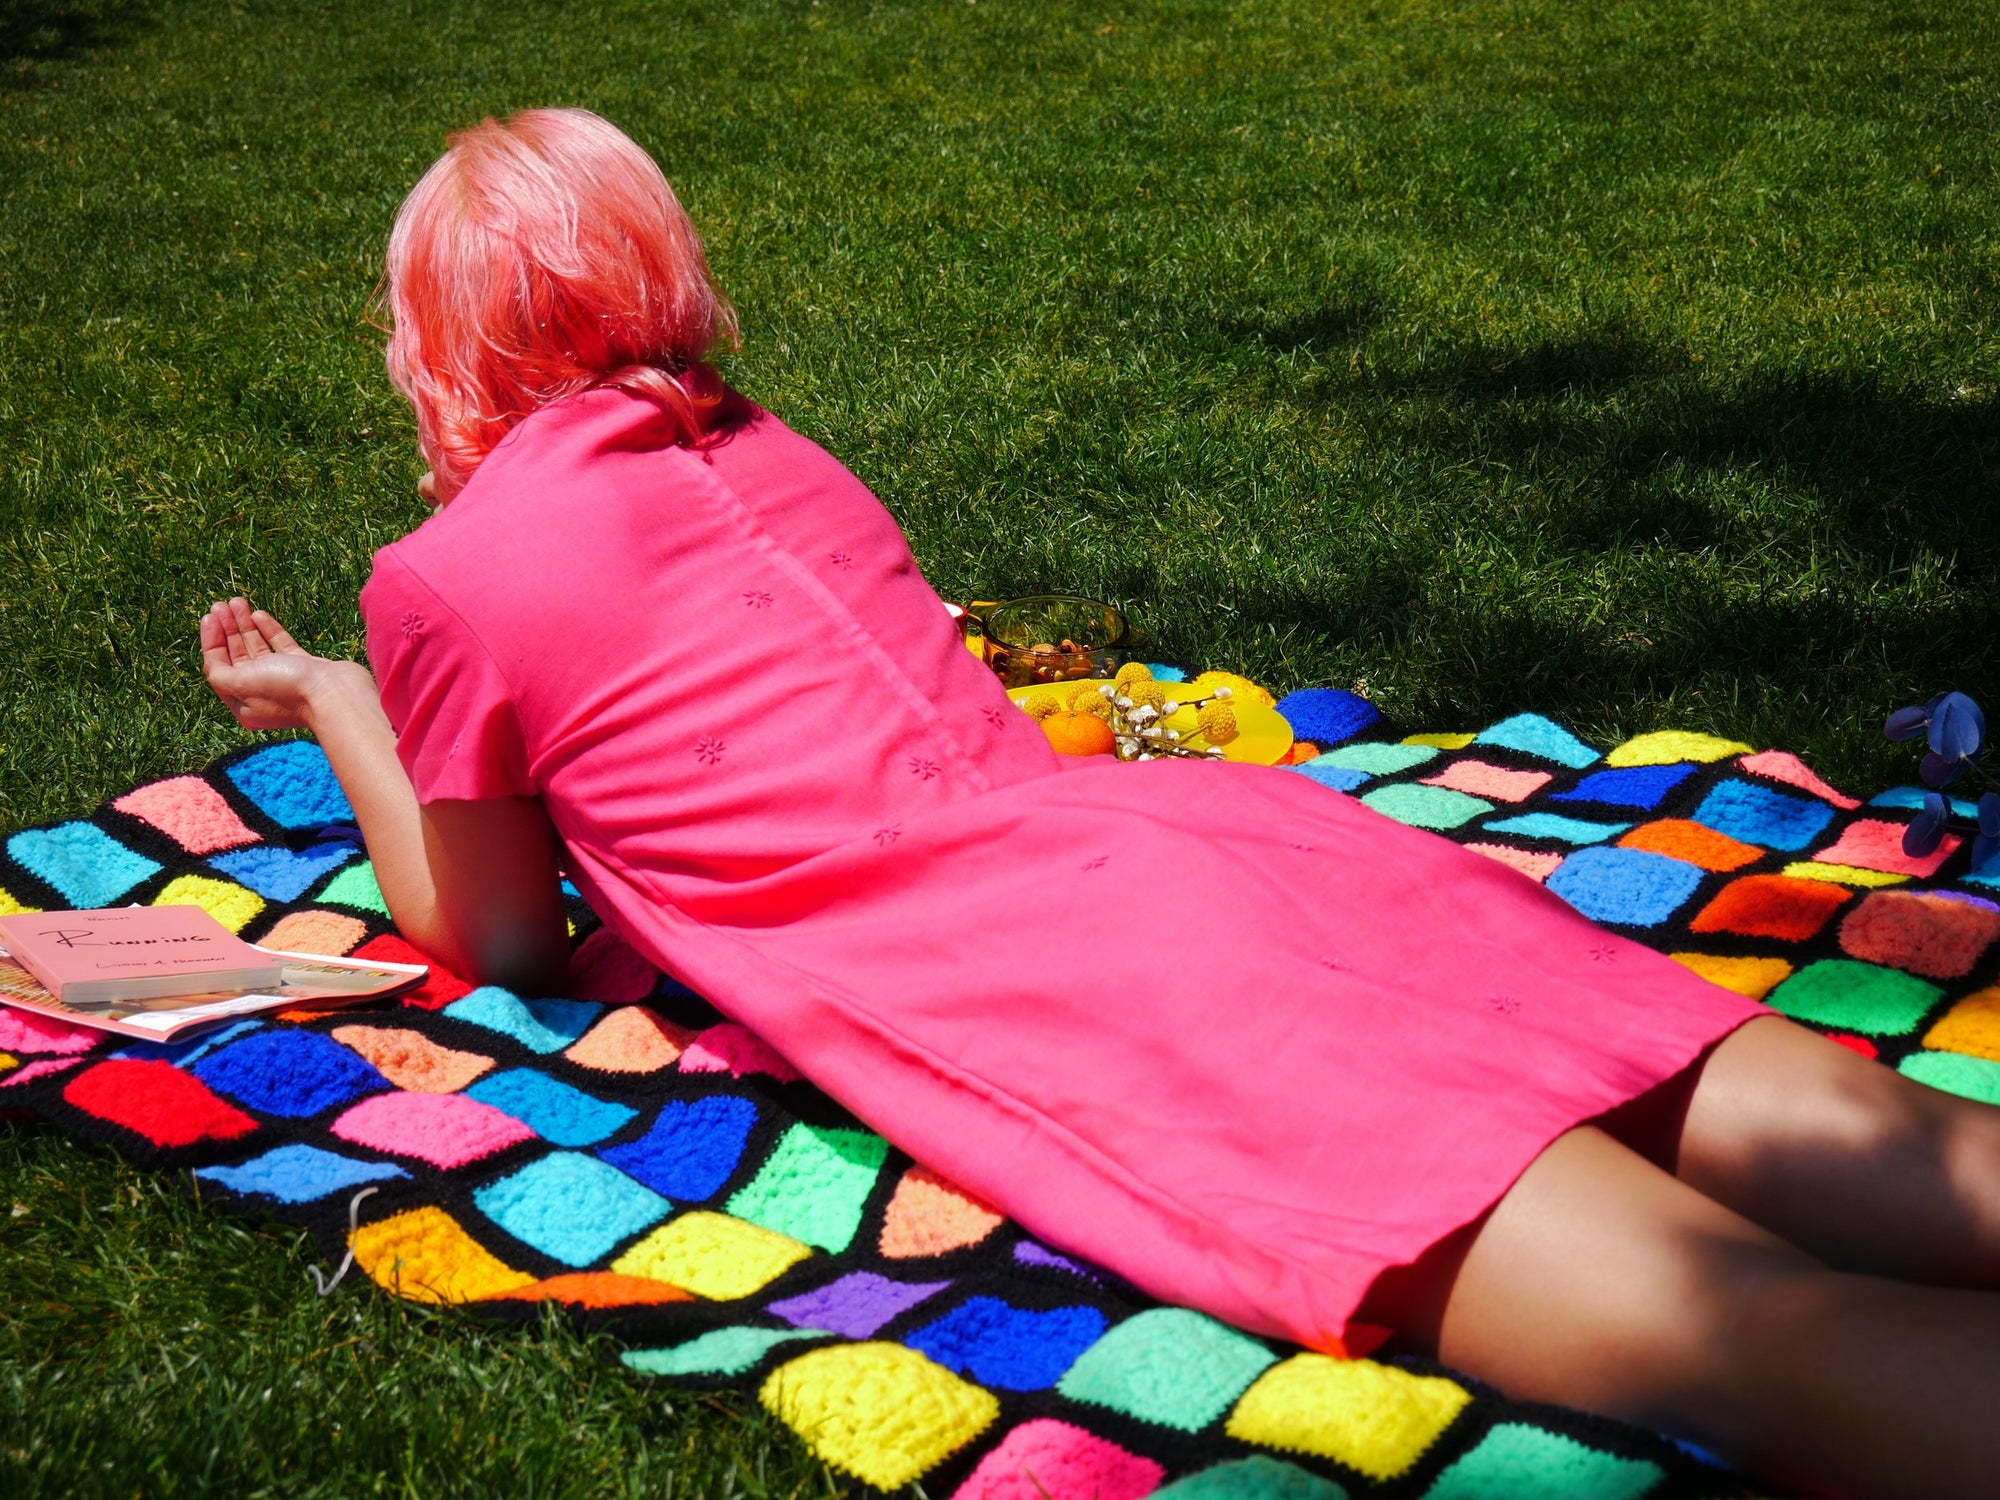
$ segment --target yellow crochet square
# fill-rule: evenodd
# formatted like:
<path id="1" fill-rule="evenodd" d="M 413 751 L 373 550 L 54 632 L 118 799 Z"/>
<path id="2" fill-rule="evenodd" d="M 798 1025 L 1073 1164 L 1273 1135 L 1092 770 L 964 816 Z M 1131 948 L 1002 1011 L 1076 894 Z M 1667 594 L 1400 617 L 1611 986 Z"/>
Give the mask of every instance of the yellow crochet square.
<path id="1" fill-rule="evenodd" d="M 799 1434 L 820 1458 L 883 1490 L 899 1490 L 984 1431 L 997 1417 L 1000 1403 L 991 1392 L 961 1379 L 916 1351 L 894 1343 L 871 1342 L 818 1348 L 782 1365 L 768 1376 L 758 1394 L 764 1406 Z"/>
<path id="2" fill-rule="evenodd" d="M 6 1071 L 11 1070 L 19 1066 L 19 1059 L 10 1054 L 0 1053 L 0 1071 Z"/>
<path id="3" fill-rule="evenodd" d="M 1684 761 L 1711 762 L 1752 751 L 1751 745 L 1703 733 L 1668 730 L 1639 735 L 1613 749 L 1605 758 L 1606 765 L 1616 768 L 1666 764 Z"/>
<path id="4" fill-rule="evenodd" d="M 1963 998 L 1933 1026 L 1922 1041 L 1925 1047 L 1975 1056 L 2000 1062 L 2000 987 L 1989 987 Z"/>
<path id="5" fill-rule="evenodd" d="M 1377 1480 L 1389 1480 L 1407 1471 L 1469 1404 L 1471 1395 L 1450 1379 L 1415 1375 L 1370 1360 L 1340 1360 L 1305 1352 L 1268 1369 L 1240 1398 L 1226 1424 L 1227 1435 L 1245 1442 L 1333 1459 Z"/>
<path id="6" fill-rule="evenodd" d="M 1449 751 L 1463 749 L 1471 745 L 1477 737 L 1475 733 L 1420 733 L 1405 737 L 1402 743 L 1410 745 L 1428 746 Z"/>
<path id="7" fill-rule="evenodd" d="M 403 1298 L 431 1303 L 456 1303 L 483 1299 L 532 1284 L 537 1278 L 509 1268 L 480 1245 L 445 1210 L 428 1205 L 361 1227 L 350 1239 L 356 1263 L 380 1285 Z"/>
<path id="8" fill-rule="evenodd" d="M 31 913 L 41 909 L 22 904 L 11 893 L 0 887 L 0 916 Z"/>
<path id="9" fill-rule="evenodd" d="M 790 1237 L 724 1214 L 695 1210 L 651 1232 L 610 1265 L 613 1272 L 660 1280 L 712 1300 L 731 1300 L 751 1295 L 812 1253 L 809 1247 Z"/>
<path id="10" fill-rule="evenodd" d="M 1862 887 L 1883 887 L 1905 883 L 1910 877 L 1906 875 L 1867 869 L 1838 863 L 1814 861 L 1802 861 L 1787 865 L 1782 872 L 1787 876 Z"/>
<path id="11" fill-rule="evenodd" d="M 1780 957 L 1729 957 L 1677 951 L 1669 956 L 1710 982 L 1749 998 L 1760 1000 L 1793 972 L 1792 965 Z"/>
<path id="12" fill-rule="evenodd" d="M 170 882 L 153 901 L 154 905 L 191 905 L 201 907 L 232 932 L 238 932 L 265 908 L 266 901 L 254 892 L 234 882 L 184 874 Z"/>

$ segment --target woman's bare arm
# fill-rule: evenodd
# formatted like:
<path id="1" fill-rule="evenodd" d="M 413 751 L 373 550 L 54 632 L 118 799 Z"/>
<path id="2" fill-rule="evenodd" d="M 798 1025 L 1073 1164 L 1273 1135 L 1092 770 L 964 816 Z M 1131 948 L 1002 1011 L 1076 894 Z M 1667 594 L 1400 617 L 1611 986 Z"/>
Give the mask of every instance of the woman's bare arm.
<path id="1" fill-rule="evenodd" d="M 273 617 L 239 599 L 213 605 L 200 626 L 207 681 L 244 727 L 254 729 L 304 728 L 316 736 L 353 807 L 393 920 L 407 939 L 467 979 L 504 985 L 528 995 L 559 993 L 566 969 L 569 942 L 557 871 L 558 839 L 538 799 L 514 798 L 420 804 L 396 753 L 395 739 L 368 669 L 358 663 L 320 658 L 307 653 Z"/>

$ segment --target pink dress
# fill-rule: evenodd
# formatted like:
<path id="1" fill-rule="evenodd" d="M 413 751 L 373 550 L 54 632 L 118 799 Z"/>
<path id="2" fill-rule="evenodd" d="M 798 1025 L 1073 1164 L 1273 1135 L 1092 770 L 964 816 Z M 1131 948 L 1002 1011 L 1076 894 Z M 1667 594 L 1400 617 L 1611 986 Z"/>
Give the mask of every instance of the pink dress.
<path id="1" fill-rule="evenodd" d="M 379 554 L 363 599 L 370 656 L 416 792 L 424 800 L 539 795 L 568 847 L 567 868 L 597 910 L 641 952 L 759 1034 L 854 1115 L 1051 1243 L 1110 1268 L 1155 1297 L 1320 1349 L 1336 1349 L 1371 1281 L 1482 1214 L 1554 1137 L 1669 1078 L 1761 1008 L 1587 922 L 1528 878 L 1283 769 L 1200 762 L 1064 762 L 961 643 L 890 515 L 833 457 L 763 413 L 707 454 L 667 445 L 651 404 L 601 390 L 548 407 L 512 431 L 448 508 Z"/>

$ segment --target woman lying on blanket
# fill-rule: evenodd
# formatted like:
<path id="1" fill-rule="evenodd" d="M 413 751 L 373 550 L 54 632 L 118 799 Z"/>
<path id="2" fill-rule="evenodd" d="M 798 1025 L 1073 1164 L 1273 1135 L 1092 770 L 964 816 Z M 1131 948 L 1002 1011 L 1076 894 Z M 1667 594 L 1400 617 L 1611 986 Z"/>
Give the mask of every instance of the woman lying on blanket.
<path id="1" fill-rule="evenodd" d="M 1775 1480 L 1857 1495 L 2000 1495 L 2000 1111 L 1927 1090 L 1593 925 L 1519 874 L 1285 771 L 1222 762 L 1062 760 L 963 645 L 886 509 L 833 457 L 724 385 L 703 357 L 735 331 L 693 228 L 653 161 L 611 125 L 580 111 L 535 111 L 460 134 L 402 205 L 387 251 L 388 367 L 415 409 L 434 516 L 379 554 L 362 599 L 371 667 L 314 657 L 243 599 L 216 605 L 201 626 L 208 680 L 245 727 L 316 733 L 356 810 L 399 929 L 459 973 L 535 995 L 560 992 L 568 953 L 557 863 L 632 946 L 759 1033 L 856 1116 L 1053 1243 L 1105 1265 L 1157 1297 L 1330 1352 L 1356 1348 L 1379 1325 L 1516 1396 L 1588 1408 L 1683 1435 Z M 1195 982 L 1131 979 L 1154 942 L 1207 955 Z"/>

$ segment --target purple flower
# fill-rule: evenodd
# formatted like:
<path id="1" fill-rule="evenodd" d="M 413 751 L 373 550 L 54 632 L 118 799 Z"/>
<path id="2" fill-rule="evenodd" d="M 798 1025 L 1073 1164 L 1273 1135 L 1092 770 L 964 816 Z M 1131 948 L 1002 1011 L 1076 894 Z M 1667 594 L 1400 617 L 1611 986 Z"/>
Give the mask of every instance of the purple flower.
<path id="1" fill-rule="evenodd" d="M 1929 743 L 1932 751 L 1948 760 L 1963 761 L 1977 755 L 1983 746 L 1985 727 L 1983 712 L 1975 701 L 1963 693 L 1954 692 L 1944 695 L 1930 716 Z"/>
<path id="2" fill-rule="evenodd" d="M 1902 842 L 1904 853 L 1913 858 L 1922 858 L 1932 853 L 1942 840 L 1949 814 L 1949 805 L 1941 792 L 1933 791 L 1926 794 L 1923 808 L 1906 828 Z"/>

